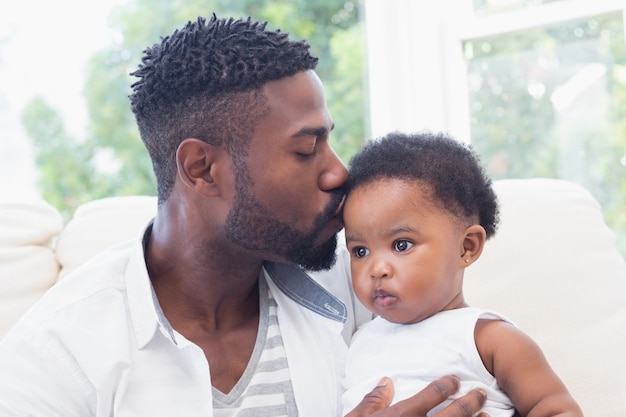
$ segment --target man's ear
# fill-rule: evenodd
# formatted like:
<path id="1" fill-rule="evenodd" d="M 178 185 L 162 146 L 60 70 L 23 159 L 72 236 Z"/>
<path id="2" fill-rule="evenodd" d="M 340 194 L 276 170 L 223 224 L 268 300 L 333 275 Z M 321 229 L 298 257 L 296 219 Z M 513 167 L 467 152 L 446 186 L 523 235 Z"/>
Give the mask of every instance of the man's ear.
<path id="1" fill-rule="evenodd" d="M 207 195 L 219 195 L 219 188 L 216 180 L 218 167 L 221 166 L 218 162 L 223 155 L 224 151 L 221 147 L 215 146 L 198 139 L 193 138 L 189 138 L 182 141 L 178 148 L 176 155 L 177 169 L 177 174 L 181 182 L 186 186 L 193 189 L 202 194 Z"/>
<path id="2" fill-rule="evenodd" d="M 465 231 L 462 244 L 462 251 L 460 261 L 461 268 L 467 267 L 480 257 L 486 240 L 486 233 L 483 227 L 477 224 L 475 224 L 468 227 Z"/>

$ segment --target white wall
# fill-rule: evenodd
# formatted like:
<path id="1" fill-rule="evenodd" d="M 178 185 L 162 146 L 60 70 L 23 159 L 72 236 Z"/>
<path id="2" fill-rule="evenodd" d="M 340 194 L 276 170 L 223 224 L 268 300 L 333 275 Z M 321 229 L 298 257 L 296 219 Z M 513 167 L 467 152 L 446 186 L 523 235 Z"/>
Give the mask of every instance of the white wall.
<path id="1" fill-rule="evenodd" d="M 393 130 L 399 130 L 408 132 L 426 129 L 448 131 L 463 138 L 467 137 L 467 129 L 462 118 L 450 118 L 450 108 L 464 103 L 456 103 L 449 98 L 451 88 L 464 88 L 462 84 L 457 87 L 458 77 L 451 77 L 446 71 L 463 71 L 460 50 L 460 43 L 452 43 L 444 28 L 443 16 L 465 14 L 460 8 L 471 8 L 471 1 L 457 0 L 424 1 L 419 0 L 364 0 L 368 55 L 370 114 L 372 136 L 377 137 Z M 464 91 L 457 92 L 456 97 L 465 97 Z"/>

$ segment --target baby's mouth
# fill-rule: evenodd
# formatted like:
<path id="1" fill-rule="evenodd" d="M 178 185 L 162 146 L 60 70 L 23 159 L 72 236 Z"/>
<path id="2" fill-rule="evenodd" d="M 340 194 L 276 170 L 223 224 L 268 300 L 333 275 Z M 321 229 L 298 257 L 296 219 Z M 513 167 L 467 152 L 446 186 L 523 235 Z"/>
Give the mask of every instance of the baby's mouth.
<path id="1" fill-rule="evenodd" d="M 374 292 L 373 297 L 373 304 L 378 308 L 384 309 L 389 308 L 396 304 L 398 300 L 397 297 L 381 289 L 379 289 Z"/>

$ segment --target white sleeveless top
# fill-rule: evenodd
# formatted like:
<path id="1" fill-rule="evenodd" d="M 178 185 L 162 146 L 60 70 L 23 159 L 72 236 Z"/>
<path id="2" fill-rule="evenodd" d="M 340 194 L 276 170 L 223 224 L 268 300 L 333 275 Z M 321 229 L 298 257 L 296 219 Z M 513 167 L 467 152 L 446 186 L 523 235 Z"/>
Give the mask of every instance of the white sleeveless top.
<path id="1" fill-rule="evenodd" d="M 513 416 L 514 408 L 509 398 L 499 388 L 495 379 L 485 368 L 475 345 L 474 334 L 475 325 L 479 318 L 510 321 L 500 314 L 475 308 L 470 307 L 441 312 L 421 322 L 413 324 L 396 324 L 379 317 L 361 327 L 352 340 L 347 361 L 344 383 L 346 390 L 342 398 L 344 414 L 353 409 L 383 376 L 390 377 L 394 384 L 395 394 L 392 404 L 417 393 L 433 380 L 448 374 L 453 374 L 461 378 L 461 388 L 454 398 L 461 396 L 474 388 L 483 388 L 487 393 L 487 401 L 483 410 L 488 412 L 492 416 Z M 446 401 L 435 409 L 430 414 L 440 410 L 452 401 Z"/>

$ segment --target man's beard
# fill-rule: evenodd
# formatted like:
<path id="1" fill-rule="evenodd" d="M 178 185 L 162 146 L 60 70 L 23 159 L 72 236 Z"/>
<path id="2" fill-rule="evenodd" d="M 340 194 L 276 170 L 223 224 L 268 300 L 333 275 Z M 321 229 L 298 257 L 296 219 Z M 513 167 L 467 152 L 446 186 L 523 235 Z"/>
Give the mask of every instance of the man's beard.
<path id="1" fill-rule="evenodd" d="M 319 244 L 318 239 L 324 227 L 334 216 L 340 204 L 344 194 L 342 190 L 331 191 L 331 200 L 323 212 L 316 218 L 313 228 L 308 232 L 299 231 L 283 221 L 276 218 L 256 200 L 246 187 L 238 184 L 233 206 L 227 217 L 225 225 L 225 232 L 232 242 L 247 249 L 270 253 L 287 261 L 298 265 L 307 270 L 314 271 L 328 270 L 334 265 L 336 258 L 337 235 L 335 235 L 327 241 Z"/>

